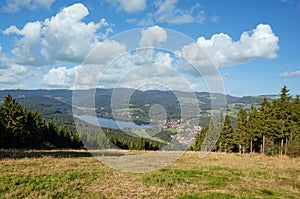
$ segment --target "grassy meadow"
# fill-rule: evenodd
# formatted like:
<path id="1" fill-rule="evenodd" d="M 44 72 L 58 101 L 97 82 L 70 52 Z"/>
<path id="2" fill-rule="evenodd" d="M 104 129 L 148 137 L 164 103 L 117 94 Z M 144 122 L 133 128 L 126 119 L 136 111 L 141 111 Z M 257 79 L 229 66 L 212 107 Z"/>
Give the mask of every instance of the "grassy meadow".
<path id="1" fill-rule="evenodd" d="M 300 198 L 300 158 L 278 157 L 268 157 L 258 154 L 248 154 L 244 155 L 234 154 L 212 153 L 200 160 L 198 152 L 187 152 L 171 165 L 154 172 L 138 174 L 126 173 L 106 167 L 85 151 L 8 151 L 2 150 L 0 154 L 0 198 L 180 198 L 184 199 L 191 198 Z M 114 152 L 106 151 L 106 155 L 114 155 Z"/>

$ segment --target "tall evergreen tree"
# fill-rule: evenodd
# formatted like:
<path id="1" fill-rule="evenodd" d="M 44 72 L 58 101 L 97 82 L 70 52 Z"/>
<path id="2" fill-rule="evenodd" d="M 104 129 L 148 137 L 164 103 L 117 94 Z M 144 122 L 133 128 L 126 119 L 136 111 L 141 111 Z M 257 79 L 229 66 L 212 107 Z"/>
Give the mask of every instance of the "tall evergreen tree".
<path id="1" fill-rule="evenodd" d="M 240 109 L 237 116 L 237 125 L 235 133 L 235 142 L 238 147 L 239 153 L 243 153 L 244 155 L 247 145 L 248 138 L 247 129 L 247 113 L 244 109 Z"/>
<path id="2" fill-rule="evenodd" d="M 261 134 L 258 136 L 261 137 L 262 146 L 261 147 L 261 152 L 264 153 L 265 153 L 266 149 L 266 137 L 270 135 L 271 129 L 271 105 L 269 101 L 268 101 L 266 97 L 264 97 L 264 98 L 260 105 L 259 112 L 259 119 L 258 128 Z"/>
<path id="3" fill-rule="evenodd" d="M 260 123 L 259 118 L 259 114 L 255 106 L 252 105 L 251 108 L 248 119 L 247 126 L 247 130 L 249 135 L 250 141 L 250 153 L 252 153 L 260 147 L 259 144 L 261 142 L 257 142 L 260 138 L 260 131 L 259 127 Z"/>
<path id="4" fill-rule="evenodd" d="M 300 156 L 300 101 L 299 96 L 296 96 L 296 97 L 294 100 L 291 104 L 291 115 L 290 130 L 290 134 L 288 139 L 287 148 L 287 153 L 288 155 L 296 157 L 296 156 Z"/>
<path id="5" fill-rule="evenodd" d="M 201 130 L 196 136 L 193 148 L 193 150 L 198 151 L 200 151 L 202 147 L 202 144 L 205 138 L 209 128 L 208 126 L 205 127 L 201 129 Z"/>
<path id="6" fill-rule="evenodd" d="M 6 132 L 8 135 L 7 137 L 8 141 L 7 145 L 11 145 L 13 147 L 17 147 L 20 145 L 24 145 L 24 135 L 22 134 L 26 133 L 25 128 L 24 130 L 25 118 L 25 113 L 21 105 L 17 102 L 15 98 L 13 98 L 9 93 L 5 98 L 1 106 L 1 117 L 2 123 Z M 18 137 L 21 139 L 16 139 Z"/>
<path id="7" fill-rule="evenodd" d="M 280 152 L 281 156 L 283 152 L 284 141 L 284 139 L 287 147 L 288 138 L 290 133 L 290 128 L 289 130 L 290 124 L 290 115 L 289 113 L 291 112 L 290 108 L 290 98 L 291 100 L 290 90 L 288 90 L 285 84 L 284 87 L 281 89 L 280 94 L 279 113 L 278 117 L 280 125 L 280 133 L 278 137 L 280 140 Z M 286 155 L 286 150 L 287 148 L 285 146 L 285 153 Z"/>
<path id="8" fill-rule="evenodd" d="M 234 137 L 233 133 L 233 129 L 231 125 L 231 122 L 228 114 L 226 114 L 224 122 L 221 133 L 220 139 L 221 147 L 221 151 L 227 152 L 231 152 L 231 151 L 233 147 L 233 141 Z"/>

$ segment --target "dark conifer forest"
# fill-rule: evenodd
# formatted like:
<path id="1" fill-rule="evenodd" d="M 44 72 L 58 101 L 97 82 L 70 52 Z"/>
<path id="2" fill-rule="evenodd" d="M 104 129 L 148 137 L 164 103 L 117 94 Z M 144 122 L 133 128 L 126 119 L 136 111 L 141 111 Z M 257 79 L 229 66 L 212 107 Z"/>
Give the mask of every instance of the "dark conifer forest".
<path id="1" fill-rule="evenodd" d="M 225 117 L 222 130 L 217 143 L 212 151 L 226 152 L 247 153 L 259 152 L 268 155 L 283 155 L 300 156 L 300 100 L 298 95 L 294 100 L 285 85 L 280 92 L 280 97 L 269 102 L 265 97 L 257 108 L 252 105 L 250 112 L 243 109 L 239 110 L 236 121 L 236 127 L 234 130 L 227 114 Z M 205 137 L 208 132 L 212 127 L 209 125 L 204 128 L 198 134 L 192 149 L 197 150 L 201 150 L 202 144 Z"/>
<path id="2" fill-rule="evenodd" d="M 3 102 L 0 107 L 0 148 L 16 148 L 39 149 L 46 149 L 69 148 L 81 148 L 82 146 L 79 136 L 76 132 L 67 131 L 63 126 L 58 126 L 55 122 L 51 121 L 46 122 L 38 112 L 29 111 L 22 107 L 17 100 L 9 94 L 5 97 Z"/>

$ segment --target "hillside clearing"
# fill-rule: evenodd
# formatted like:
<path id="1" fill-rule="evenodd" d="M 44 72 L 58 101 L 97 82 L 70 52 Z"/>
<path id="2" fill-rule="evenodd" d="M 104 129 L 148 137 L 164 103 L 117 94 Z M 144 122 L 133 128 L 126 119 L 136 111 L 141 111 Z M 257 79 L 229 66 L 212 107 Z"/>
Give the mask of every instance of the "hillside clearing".
<path id="1" fill-rule="evenodd" d="M 300 158 L 294 159 L 286 157 L 267 157 L 259 154 L 247 155 L 212 153 L 201 160 L 197 152 L 187 152 L 171 165 L 151 173 L 138 174 L 126 173 L 111 169 L 103 165 L 85 151 L 33 151 L 26 152 L 1 151 L 0 170 L 0 198 L 300 198 Z M 114 151 L 106 151 L 104 155 L 117 155 Z M 7 155 L 12 154 L 13 158 Z"/>

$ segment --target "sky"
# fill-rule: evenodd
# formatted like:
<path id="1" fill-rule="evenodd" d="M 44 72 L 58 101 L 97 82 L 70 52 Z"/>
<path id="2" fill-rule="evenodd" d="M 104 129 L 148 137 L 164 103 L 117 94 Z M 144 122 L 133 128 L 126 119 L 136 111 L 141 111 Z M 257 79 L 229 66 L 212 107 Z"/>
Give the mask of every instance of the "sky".
<path id="1" fill-rule="evenodd" d="M 57 0 L 0 0 L 0 89 L 51 89 L 64 88 L 68 89 L 102 87 L 106 88 L 125 87 L 140 89 L 159 89 L 221 92 L 236 96 L 278 94 L 283 85 L 287 86 L 293 95 L 300 94 L 300 59 L 299 55 L 300 39 L 300 0 L 152 0 L 95 0 L 91 1 Z"/>

